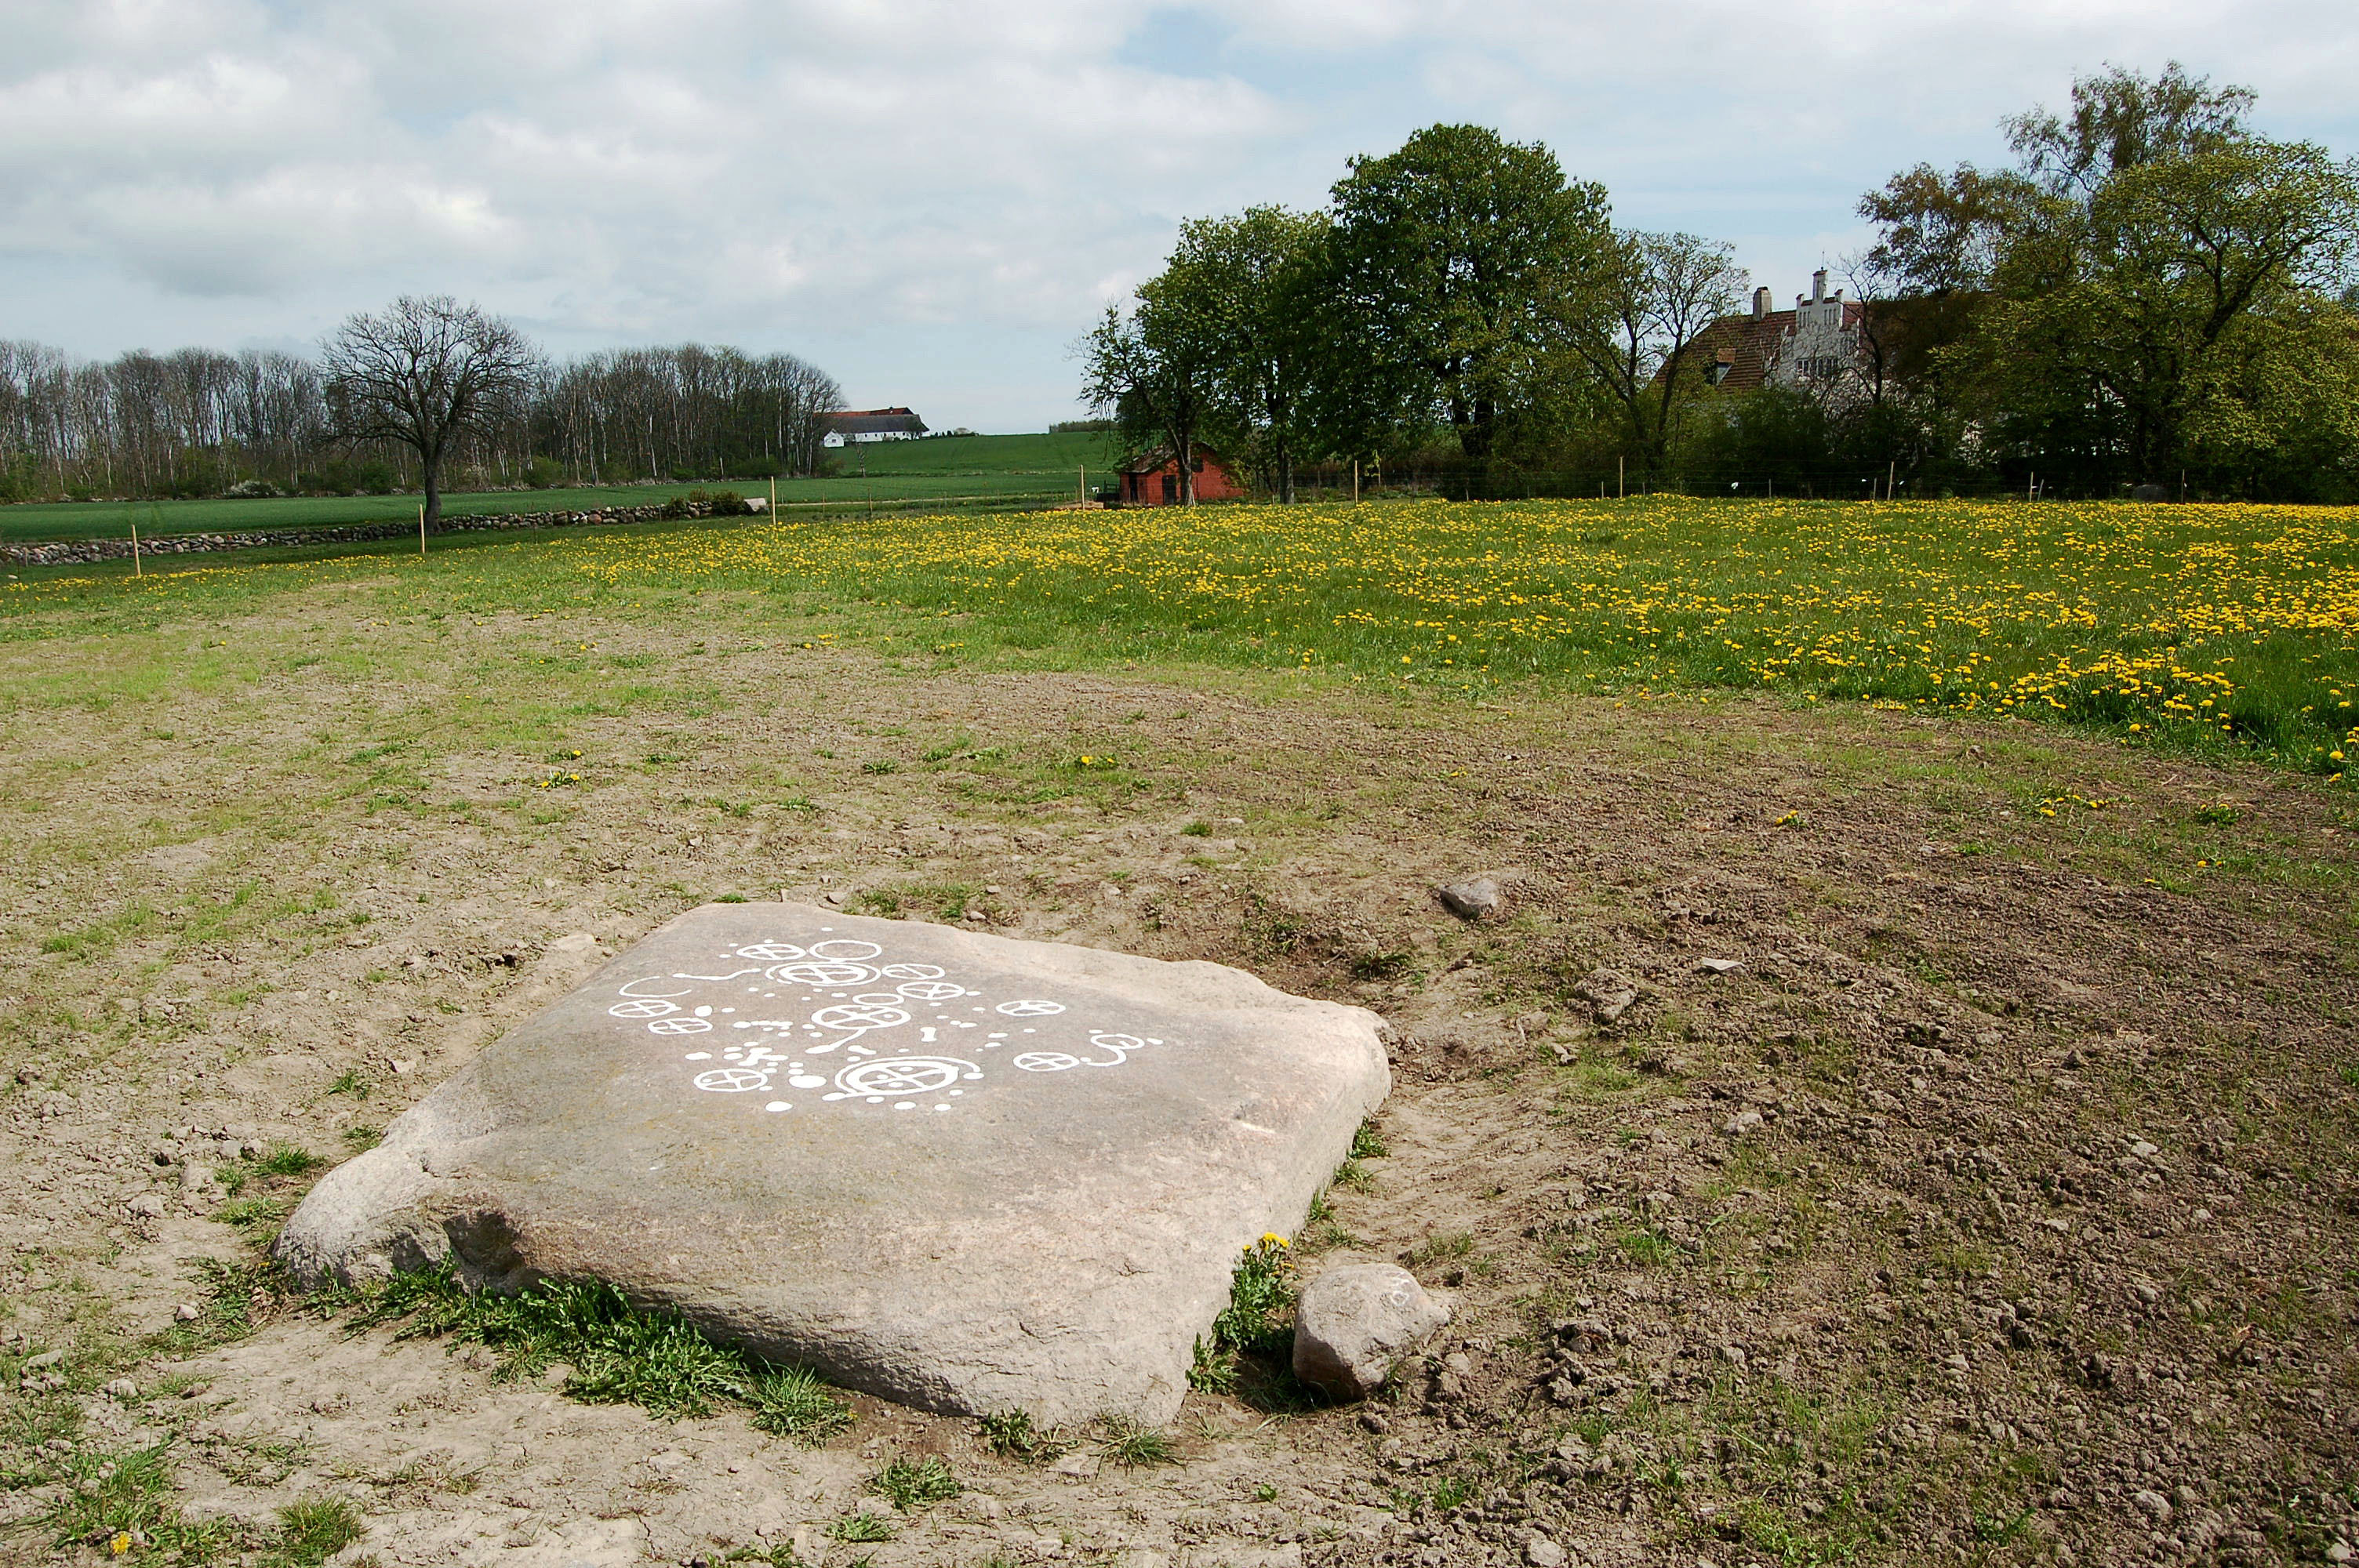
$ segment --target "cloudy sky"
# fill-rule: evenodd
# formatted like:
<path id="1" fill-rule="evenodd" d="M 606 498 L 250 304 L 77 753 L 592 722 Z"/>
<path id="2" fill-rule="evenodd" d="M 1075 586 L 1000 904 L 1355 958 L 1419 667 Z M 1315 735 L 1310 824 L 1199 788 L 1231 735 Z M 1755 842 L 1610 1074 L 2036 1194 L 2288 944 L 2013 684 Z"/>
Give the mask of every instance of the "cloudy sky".
<path id="1" fill-rule="evenodd" d="M 405 292 L 451 292 L 510 315 L 555 351 L 693 339 L 801 353 L 837 375 L 853 404 L 909 403 L 936 426 L 1023 430 L 1076 413 L 1069 346 L 1103 306 L 1154 271 L 1179 220 L 1265 201 L 1316 205 L 1354 152 L 1386 152 L 1424 124 L 1471 120 L 1551 146 L 1572 174 L 1606 183 L 1621 222 L 1722 236 L 1781 297 L 1805 287 L 1810 269 L 1861 246 L 1856 197 L 1908 162 L 2002 159 L 1995 122 L 2111 60 L 2151 72 L 2167 60 L 2260 90 L 2263 128 L 2359 153 L 2359 10 L 2344 0 L 1833 0 L 1812 6 L 1624 0 L 0 0 L 0 331 L 100 357 L 128 348 L 308 346 L 343 315 Z"/>

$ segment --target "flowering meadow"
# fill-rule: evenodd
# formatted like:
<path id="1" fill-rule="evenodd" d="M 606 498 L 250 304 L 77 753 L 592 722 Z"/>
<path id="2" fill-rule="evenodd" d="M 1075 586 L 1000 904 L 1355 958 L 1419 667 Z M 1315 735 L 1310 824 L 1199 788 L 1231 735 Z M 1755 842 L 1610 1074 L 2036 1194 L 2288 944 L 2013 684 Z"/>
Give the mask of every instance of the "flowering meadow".
<path id="1" fill-rule="evenodd" d="M 1618 692 L 1739 686 L 1965 712 L 2072 719 L 2201 746 L 2249 747 L 2330 773 L 2359 745 L 2359 510 L 1951 502 L 1886 504 L 1652 499 L 1640 502 L 1420 503 L 898 519 L 855 525 L 562 541 L 570 569 L 617 590 L 719 579 L 958 614 L 972 629 L 920 635 L 929 650 L 981 653 L 977 636 L 1136 660 L 1199 659 L 1309 667 L 1474 692 L 1534 678 Z"/>
<path id="2" fill-rule="evenodd" d="M 404 570 L 411 604 L 461 610 L 600 605 L 621 611 L 694 612 L 695 595 L 731 589 L 787 597 L 846 639 L 962 662 L 1016 654 L 1070 663 L 1245 663 L 1484 696 L 1527 682 L 1628 696 L 1736 687 L 1962 713 L 2073 721 L 2179 750 L 2245 752 L 2330 775 L 2359 751 L 2359 509 L 2110 503 L 1740 502 L 1663 497 L 1630 501 L 1412 502 L 913 517 L 555 535 L 452 549 Z M 184 579 L 383 570 L 383 557 L 206 569 L 146 579 L 152 595 Z M 49 580 L 0 595 L 0 613 L 125 583 Z"/>

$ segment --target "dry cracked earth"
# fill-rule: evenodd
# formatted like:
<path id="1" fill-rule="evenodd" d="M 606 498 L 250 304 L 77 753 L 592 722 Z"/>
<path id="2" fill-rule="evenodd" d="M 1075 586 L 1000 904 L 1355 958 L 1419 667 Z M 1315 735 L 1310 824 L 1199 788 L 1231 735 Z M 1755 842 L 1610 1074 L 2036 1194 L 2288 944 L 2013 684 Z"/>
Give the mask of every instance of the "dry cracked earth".
<path id="1" fill-rule="evenodd" d="M 2043 730 L 1755 701 L 1519 697 L 1484 707 L 1259 675 L 948 668 L 795 641 L 791 626 L 495 615 L 405 620 L 328 594 L 232 622 L 1 644 L 0 900 L 0 1562 L 181 1557 L 299 1563 L 277 1509 L 341 1498 L 364 1527 L 337 1563 L 1157 1564 L 2245 1563 L 2343 1561 L 2359 1539 L 2359 1121 L 2350 797 L 2269 773 L 2212 771 Z M 1294 1244 L 1301 1273 L 1344 1257 L 1399 1259 L 1459 1305 L 1441 1339 L 1367 1406 L 1300 1411 L 1195 1394 L 1160 1464 L 1078 1433 L 1050 1464 L 996 1455 L 973 1424 L 856 1399 L 848 1432 L 804 1448 L 725 1412 L 675 1422 L 568 1398 L 558 1374 L 502 1381 L 486 1353 L 305 1311 L 250 1265 L 308 1179 L 285 1150 L 340 1159 L 483 1045 L 657 923 L 708 897 L 780 895 L 1241 967 L 1285 989 L 1369 1005 L 1394 1024 L 1396 1091 L 1375 1126 L 1386 1152 L 1356 1162 Z M 866 1488 L 891 1458 L 943 1457 L 963 1492 L 905 1512 Z M 1499 915 L 1469 925 L 1437 903 L 1434 885 L 1480 874 L 1506 890 Z M 132 1489 L 137 1528 L 91 1527 Z"/>

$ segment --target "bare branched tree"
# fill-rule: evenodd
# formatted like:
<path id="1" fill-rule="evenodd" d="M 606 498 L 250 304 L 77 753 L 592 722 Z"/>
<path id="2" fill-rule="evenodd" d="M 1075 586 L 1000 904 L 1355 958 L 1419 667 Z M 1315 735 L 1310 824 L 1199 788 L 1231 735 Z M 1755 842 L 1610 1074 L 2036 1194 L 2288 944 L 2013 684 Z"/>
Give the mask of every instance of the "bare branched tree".
<path id="1" fill-rule="evenodd" d="M 1689 234 L 1617 231 L 1592 278 L 1588 297 L 1603 304 L 1594 320 L 1572 341 L 1599 388 L 1616 409 L 1627 430 L 1626 439 L 1650 471 L 1664 465 L 1682 401 L 1702 384 L 1702 367 L 1695 362 L 1699 341 L 1714 321 L 1737 310 L 1747 277 L 1734 261 L 1734 246 Z"/>
<path id="2" fill-rule="evenodd" d="M 427 527 L 440 519 L 441 463 L 454 442 L 469 433 L 491 433 L 534 384 L 538 357 L 527 340 L 507 322 L 446 297 L 404 297 L 380 314 L 354 313 L 324 344 L 322 367 L 330 413 L 337 436 L 351 442 L 397 442 L 417 451 L 423 470 Z"/>

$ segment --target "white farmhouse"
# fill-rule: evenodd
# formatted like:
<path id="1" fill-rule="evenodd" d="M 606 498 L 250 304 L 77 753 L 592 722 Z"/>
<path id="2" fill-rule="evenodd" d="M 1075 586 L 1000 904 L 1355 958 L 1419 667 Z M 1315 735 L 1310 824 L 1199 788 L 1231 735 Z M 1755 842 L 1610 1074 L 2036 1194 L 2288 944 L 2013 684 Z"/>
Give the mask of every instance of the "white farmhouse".
<path id="1" fill-rule="evenodd" d="M 829 431 L 822 438 L 822 446 L 832 448 L 891 440 L 915 439 L 929 433 L 926 424 L 907 406 L 897 406 L 879 409 L 838 411 L 828 416 Z"/>

